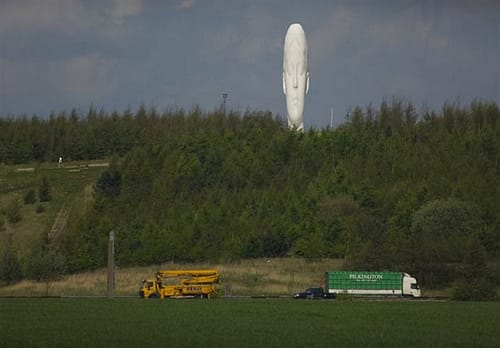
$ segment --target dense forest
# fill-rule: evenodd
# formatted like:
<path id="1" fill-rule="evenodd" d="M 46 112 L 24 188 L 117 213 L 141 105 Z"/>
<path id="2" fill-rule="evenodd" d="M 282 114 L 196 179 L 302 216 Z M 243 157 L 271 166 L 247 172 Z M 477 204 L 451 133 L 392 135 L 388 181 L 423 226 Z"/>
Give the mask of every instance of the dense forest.
<path id="1" fill-rule="evenodd" d="M 47 118 L 0 118 L 0 162 L 13 164 L 31 161 L 52 161 L 61 156 L 68 160 L 112 159 L 110 167 L 95 184 L 93 205 L 86 214 L 70 225 L 60 249 L 71 272 L 106 265 L 106 247 L 109 230 L 116 231 L 116 260 L 120 266 L 159 263 L 166 261 L 235 261 L 245 258 L 294 256 L 308 258 L 344 258 L 350 269 L 407 271 L 418 277 L 425 286 L 438 286 L 457 281 L 500 282 L 490 269 L 500 256 L 500 110 L 496 103 L 475 102 L 467 106 L 445 104 L 441 110 L 417 112 L 411 103 L 395 99 L 382 102 L 379 107 L 354 108 L 338 128 L 311 129 L 303 133 L 288 130 L 284 121 L 268 112 L 224 113 L 220 111 L 206 113 L 197 108 L 190 111 L 172 110 L 160 113 L 153 109 L 108 113 L 91 109 L 83 116 L 74 111 L 52 115 Z"/>

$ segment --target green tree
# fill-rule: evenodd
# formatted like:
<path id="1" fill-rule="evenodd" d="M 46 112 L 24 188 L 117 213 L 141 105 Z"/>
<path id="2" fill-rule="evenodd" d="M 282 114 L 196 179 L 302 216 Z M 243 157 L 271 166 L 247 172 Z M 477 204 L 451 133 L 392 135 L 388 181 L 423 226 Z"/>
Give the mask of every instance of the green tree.
<path id="1" fill-rule="evenodd" d="M 120 187 L 121 177 L 119 173 L 115 171 L 111 172 L 107 170 L 107 171 L 103 172 L 95 185 L 94 190 L 95 193 L 104 195 L 106 197 L 115 197 L 119 195 L 120 191 Z"/>
<path id="2" fill-rule="evenodd" d="M 36 201 L 36 194 L 34 189 L 31 189 L 25 194 L 24 199 L 24 204 L 34 204 Z"/>
<path id="3" fill-rule="evenodd" d="M 52 200 L 51 189 L 50 184 L 47 178 L 45 176 L 41 179 L 39 187 L 39 201 L 42 202 L 47 202 Z"/>
<path id="4" fill-rule="evenodd" d="M 483 224 L 477 209 L 471 204 L 455 199 L 435 200 L 425 205 L 414 214 L 410 232 L 411 243 L 409 253 L 410 257 L 411 271 L 420 275 L 419 281 L 430 286 L 448 282 L 457 275 L 453 268 L 450 268 L 450 264 L 467 265 L 467 262 L 476 262 L 474 257 L 470 257 L 471 254 L 480 255 L 482 247 L 479 242 L 479 238 Z"/>
<path id="5" fill-rule="evenodd" d="M 46 286 L 46 296 L 48 296 L 51 282 L 58 279 L 67 272 L 66 261 L 64 255 L 56 249 L 45 245 L 40 248 L 36 247 L 28 257 L 25 264 L 25 272 L 26 278 L 40 282 L 45 282 Z"/>
<path id="6" fill-rule="evenodd" d="M 22 274 L 20 262 L 18 258 L 17 252 L 12 242 L 12 238 L 9 237 L 6 243 L 3 248 L 0 260 L 0 280 L 8 285 L 16 282 L 22 279 Z"/>
<path id="7" fill-rule="evenodd" d="M 15 199 L 11 201 L 7 207 L 7 209 L 6 213 L 8 221 L 13 224 L 18 222 L 22 220 L 22 216 L 21 211 L 22 206 L 19 200 Z"/>

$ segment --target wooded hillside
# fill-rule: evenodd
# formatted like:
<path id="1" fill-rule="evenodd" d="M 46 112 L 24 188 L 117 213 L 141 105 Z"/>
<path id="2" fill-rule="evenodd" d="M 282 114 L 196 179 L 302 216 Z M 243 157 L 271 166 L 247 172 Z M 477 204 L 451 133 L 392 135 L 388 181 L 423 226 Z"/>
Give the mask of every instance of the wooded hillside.
<path id="1" fill-rule="evenodd" d="M 108 114 L 90 109 L 85 117 L 76 113 L 53 115 L 48 119 L 0 119 L 0 162 L 11 163 L 38 160 L 53 160 L 61 155 L 69 159 L 91 159 L 114 156 L 110 167 L 95 184 L 95 205 L 77 222 L 71 222 L 61 249 L 71 271 L 105 266 L 107 235 L 113 229 L 117 238 L 116 257 L 119 265 L 153 264 L 168 261 L 234 261 L 245 258 L 291 256 L 310 258 L 345 258 L 350 268 L 368 270 L 397 270 L 413 273 L 424 284 L 432 286 L 459 280 L 480 279 L 499 282 L 487 264 L 500 256 L 500 110 L 495 103 L 477 102 L 465 107 L 446 105 L 440 111 L 418 114 L 410 103 L 394 100 L 383 103 L 377 108 L 353 109 L 344 124 L 335 129 L 310 130 L 302 133 L 287 130 L 284 122 L 265 112 L 230 113 L 175 110 L 163 113 L 145 109 Z"/>

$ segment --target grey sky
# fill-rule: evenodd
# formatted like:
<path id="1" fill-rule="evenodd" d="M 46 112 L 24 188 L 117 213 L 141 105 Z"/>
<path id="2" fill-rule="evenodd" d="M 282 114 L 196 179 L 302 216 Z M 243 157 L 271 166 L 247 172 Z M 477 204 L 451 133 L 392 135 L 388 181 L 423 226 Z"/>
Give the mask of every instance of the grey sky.
<path id="1" fill-rule="evenodd" d="M 334 108 L 336 124 L 343 120 L 347 110 L 357 105 L 364 107 L 371 103 L 377 108 L 383 98 L 401 97 L 413 102 L 418 109 L 423 107 L 440 108 L 445 101 L 466 104 L 475 99 L 500 102 L 500 1 L 490 0 L 420 1 L 410 0 L 394 1 L 212 0 L 94 0 L 0 0 L 0 115 L 37 114 L 44 117 L 52 111 L 68 110 L 74 107 L 84 112 L 91 105 L 110 111 L 130 107 L 135 110 L 142 103 L 162 109 L 168 106 L 190 108 L 196 105 L 209 112 L 220 106 L 223 91 L 228 93 L 227 108 L 243 111 L 247 108 L 269 110 L 285 117 L 286 111 L 281 79 L 284 34 L 289 24 L 296 22 L 302 23 L 308 40 L 311 83 L 304 114 L 305 126 L 324 127 L 330 123 L 330 107 Z"/>

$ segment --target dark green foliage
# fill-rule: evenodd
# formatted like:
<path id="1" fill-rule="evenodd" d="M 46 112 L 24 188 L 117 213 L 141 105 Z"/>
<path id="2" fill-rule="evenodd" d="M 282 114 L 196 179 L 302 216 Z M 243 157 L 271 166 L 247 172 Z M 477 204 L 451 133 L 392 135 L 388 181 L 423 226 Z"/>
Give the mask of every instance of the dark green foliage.
<path id="1" fill-rule="evenodd" d="M 40 205 L 37 205 L 36 209 L 36 213 L 40 214 L 41 213 L 45 212 L 45 208 L 42 204 L 38 204 Z"/>
<path id="2" fill-rule="evenodd" d="M 22 274 L 20 262 L 17 255 L 17 252 L 12 242 L 12 238 L 8 238 L 6 242 L 1 251 L 0 258 L 0 281 L 8 285 L 14 283 L 18 281 L 22 278 Z"/>
<path id="3" fill-rule="evenodd" d="M 36 194 L 34 189 L 31 189 L 25 194 L 24 199 L 24 204 L 28 205 L 29 204 L 34 204 L 36 201 Z"/>
<path id="4" fill-rule="evenodd" d="M 470 204 L 454 199 L 432 201 L 425 205 L 414 214 L 409 236 L 409 245 L 411 253 L 407 254 L 410 258 L 409 263 L 409 270 L 419 275 L 419 280 L 433 286 L 432 274 L 439 274 L 438 281 L 447 282 L 454 279 L 457 275 L 450 265 L 460 263 L 464 265 L 465 270 L 461 272 L 463 277 L 469 278 L 476 278 L 472 272 L 476 272 L 476 276 L 481 276 L 485 271 L 486 266 L 483 250 L 479 240 L 484 223 L 481 218 L 478 210 Z"/>
<path id="5" fill-rule="evenodd" d="M 95 186 L 94 190 L 98 195 L 102 195 L 106 197 L 115 197 L 119 195 L 120 191 L 120 186 L 121 178 L 120 174 L 116 172 L 110 173 L 110 171 L 105 171 L 98 180 Z"/>
<path id="6" fill-rule="evenodd" d="M 477 278 L 470 281 L 460 281 L 456 283 L 453 287 L 451 298 L 455 300 L 466 301 L 492 301 L 497 299 L 496 288 L 495 283 L 491 281 L 484 278 Z"/>
<path id="7" fill-rule="evenodd" d="M 46 202 L 51 201 L 52 198 L 51 193 L 51 188 L 47 178 L 46 177 L 42 177 L 39 187 L 39 201 L 42 202 Z"/>
<path id="8" fill-rule="evenodd" d="M 22 206 L 19 200 L 15 199 L 8 204 L 6 211 L 7 218 L 9 223 L 16 223 L 22 220 L 22 215 L 21 210 Z"/>

